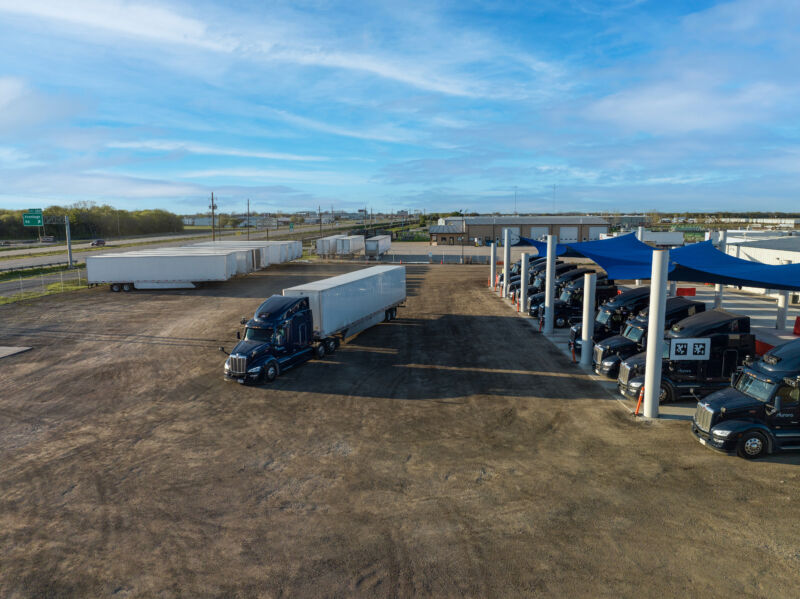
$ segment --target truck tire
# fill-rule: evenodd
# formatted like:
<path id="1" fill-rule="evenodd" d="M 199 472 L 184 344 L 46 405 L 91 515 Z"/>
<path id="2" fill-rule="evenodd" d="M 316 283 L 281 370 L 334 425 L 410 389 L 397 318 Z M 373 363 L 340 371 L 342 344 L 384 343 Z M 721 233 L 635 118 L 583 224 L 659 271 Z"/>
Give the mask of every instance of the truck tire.
<path id="1" fill-rule="evenodd" d="M 124 283 L 123 285 L 122 283 L 122 291 L 124 292 L 128 292 L 132 291 L 133 287 L 132 284 L 128 283 Z"/>
<path id="2" fill-rule="evenodd" d="M 555 327 L 558 328 L 562 328 L 566 327 L 567 323 L 565 318 L 560 316 L 555 319 Z"/>
<path id="3" fill-rule="evenodd" d="M 391 321 L 391 310 L 387 310 L 386 309 L 385 314 L 384 322 L 388 322 Z"/>
<path id="4" fill-rule="evenodd" d="M 113 292 L 118 292 L 122 289 L 121 288 L 120 284 L 116 283 L 114 283 L 110 285 L 110 290 Z"/>
<path id="5" fill-rule="evenodd" d="M 391 320 L 395 320 L 397 317 L 397 308 L 395 307 L 391 309 Z"/>
<path id="6" fill-rule="evenodd" d="M 267 382 L 271 382 L 275 380 L 280 373 L 278 364 L 276 361 L 272 361 L 264 366 L 262 373 L 262 380 Z"/>
<path id="7" fill-rule="evenodd" d="M 670 383 L 662 381 L 660 388 L 658 399 L 659 404 L 673 403 L 676 399 L 676 393 L 674 387 Z"/>
<path id="8" fill-rule="evenodd" d="M 750 431 L 742 435 L 738 443 L 737 450 L 738 455 L 746 459 L 755 459 L 763 456 L 767 453 L 768 445 L 766 437 L 761 433 L 757 431 Z"/>
<path id="9" fill-rule="evenodd" d="M 325 347 L 325 343 L 323 342 L 318 344 L 315 349 L 315 355 L 317 359 L 322 359 L 325 357 L 326 351 Z"/>
<path id="10" fill-rule="evenodd" d="M 327 339 L 324 343 L 326 351 L 329 355 L 331 355 L 335 352 L 336 348 L 336 341 L 333 339 Z"/>

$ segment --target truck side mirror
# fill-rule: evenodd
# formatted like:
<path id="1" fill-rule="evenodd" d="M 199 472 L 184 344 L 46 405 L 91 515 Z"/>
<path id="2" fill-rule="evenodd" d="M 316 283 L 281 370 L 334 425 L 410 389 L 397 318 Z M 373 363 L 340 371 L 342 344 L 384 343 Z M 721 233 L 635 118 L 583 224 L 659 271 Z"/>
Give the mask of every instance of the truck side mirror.
<path id="1" fill-rule="evenodd" d="M 237 331 L 236 334 L 237 339 L 241 339 L 241 335 L 239 331 Z"/>
<path id="2" fill-rule="evenodd" d="M 242 317 L 240 321 L 241 326 L 242 325 L 246 325 L 247 324 L 247 320 L 246 317 Z"/>
<path id="3" fill-rule="evenodd" d="M 219 346 L 219 351 L 226 354 L 226 355 L 230 355 L 226 351 L 223 346 Z"/>

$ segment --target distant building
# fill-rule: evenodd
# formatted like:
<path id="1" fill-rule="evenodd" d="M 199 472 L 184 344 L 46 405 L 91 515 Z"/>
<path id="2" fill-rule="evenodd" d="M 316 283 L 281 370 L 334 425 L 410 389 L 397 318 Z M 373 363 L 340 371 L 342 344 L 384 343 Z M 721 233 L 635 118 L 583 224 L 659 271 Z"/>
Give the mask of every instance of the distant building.
<path id="1" fill-rule="evenodd" d="M 513 245 L 517 243 L 520 236 L 536 240 L 545 240 L 548 234 L 555 236 L 558 242 L 566 243 L 583 241 L 598 240 L 602 234 L 608 234 L 609 223 L 602 218 L 591 216 L 553 216 L 491 216 L 465 217 L 466 239 L 464 243 L 486 245 L 493 243 L 502 244 L 505 229 L 509 229 Z"/>
<path id="2" fill-rule="evenodd" d="M 464 235 L 461 227 L 457 225 L 430 225 L 429 230 L 431 241 L 431 245 L 460 245 L 465 242 Z"/>

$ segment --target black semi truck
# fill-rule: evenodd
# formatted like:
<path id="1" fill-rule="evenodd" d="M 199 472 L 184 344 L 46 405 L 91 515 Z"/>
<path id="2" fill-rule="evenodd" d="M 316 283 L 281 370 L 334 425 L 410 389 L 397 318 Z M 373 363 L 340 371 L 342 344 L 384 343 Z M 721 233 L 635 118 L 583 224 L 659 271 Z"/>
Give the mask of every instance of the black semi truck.
<path id="1" fill-rule="evenodd" d="M 564 328 L 582 319 L 585 279 L 581 276 L 563 287 L 560 296 L 555 299 L 553 304 L 554 316 L 554 327 L 559 328 Z M 618 295 L 618 289 L 613 280 L 609 280 L 602 274 L 596 281 L 593 311 L 600 305 Z M 540 325 L 544 325 L 545 311 L 544 304 L 539 304 L 538 315 Z"/>
<path id="2" fill-rule="evenodd" d="M 684 397 L 700 398 L 729 385 L 731 374 L 742 364 L 746 357 L 755 355 L 755 336 L 750 333 L 750 318 L 721 309 L 714 309 L 689 317 L 674 325 L 665 336 L 664 353 L 662 357 L 662 375 L 659 393 L 659 403 L 668 403 Z M 646 351 L 625 359 L 619 367 L 618 387 L 621 394 L 631 399 L 637 399 L 644 383 Z M 707 338 L 711 341 L 707 359 L 701 360 L 669 359 L 669 345 L 683 340 L 681 339 Z"/>
<path id="3" fill-rule="evenodd" d="M 625 359 L 644 350 L 646 345 L 647 331 L 649 324 L 649 307 L 645 307 L 634 317 L 629 319 L 622 334 L 609 337 L 599 342 L 594 346 L 593 355 L 593 368 L 596 373 L 613 379 L 617 378 L 621 362 Z M 665 330 L 671 329 L 673 325 L 682 320 L 697 313 L 704 312 L 706 307 L 704 302 L 690 300 L 684 297 L 671 297 L 667 299 L 665 310 Z"/>
<path id="4" fill-rule="evenodd" d="M 593 339 L 595 343 L 613 335 L 621 334 L 624 330 L 627 319 L 649 305 L 650 287 L 640 287 L 624 291 L 599 307 L 595 320 Z M 582 323 L 572 325 L 569 334 L 569 348 L 579 355 L 582 347 Z"/>
<path id="5" fill-rule="evenodd" d="M 772 349 L 756 362 L 749 358 L 731 377 L 731 385 L 699 401 L 692 421 L 692 432 L 701 443 L 717 450 L 728 452 L 737 452 L 741 457 L 752 459 L 780 451 L 800 449 L 800 340 L 795 340 Z"/>

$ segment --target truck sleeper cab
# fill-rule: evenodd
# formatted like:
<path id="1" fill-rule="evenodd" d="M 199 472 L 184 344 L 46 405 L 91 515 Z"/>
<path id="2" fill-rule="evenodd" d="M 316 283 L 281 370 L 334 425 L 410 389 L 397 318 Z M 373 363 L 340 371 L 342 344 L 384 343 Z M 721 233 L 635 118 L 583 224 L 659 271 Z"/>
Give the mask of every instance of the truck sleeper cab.
<path id="1" fill-rule="evenodd" d="M 242 319 L 245 326 L 244 336 L 233 349 L 225 362 L 224 371 L 225 378 L 236 380 L 241 383 L 257 383 L 274 380 L 281 372 L 309 360 L 315 356 L 321 357 L 336 350 L 338 343 L 336 339 L 313 340 L 313 324 L 308 298 L 272 296 L 259 306 L 251 320 Z"/>
<path id="2" fill-rule="evenodd" d="M 574 268 L 575 265 L 567 265 L 574 267 L 570 269 L 566 269 L 561 272 L 556 274 L 554 282 L 554 297 L 558 298 L 565 287 L 577 279 L 582 278 L 584 274 L 595 272 L 594 270 L 583 268 L 580 269 Z M 539 306 L 544 304 L 546 295 L 545 288 L 545 283 L 546 273 L 542 273 L 540 292 L 529 296 L 529 315 L 533 317 L 538 317 Z M 598 273 L 600 276 L 605 277 L 605 273 Z"/>
<path id="3" fill-rule="evenodd" d="M 622 333 L 627 319 L 646 307 L 649 303 L 650 288 L 646 286 L 624 291 L 600 307 L 595 318 L 593 338 L 595 343 L 613 335 Z M 582 343 L 582 323 L 577 323 L 570 328 L 568 345 L 570 350 L 574 350 L 576 354 L 580 354 Z"/>
<path id="4" fill-rule="evenodd" d="M 735 452 L 741 457 L 752 459 L 780 451 L 800 449 L 800 340 L 794 340 L 772 349 L 757 362 L 749 360 L 732 375 L 730 387 L 712 394 L 698 403 L 692 422 L 692 434 L 704 445 L 723 452 Z"/>
<path id="5" fill-rule="evenodd" d="M 701 398 L 730 384 L 731 375 L 748 355 L 755 355 L 755 337 L 750 333 L 750 318 L 720 309 L 714 309 L 687 318 L 678 323 L 665 335 L 666 341 L 662 358 L 662 375 L 659 393 L 659 403 L 672 402 L 684 397 Z M 644 383 L 646 352 L 642 352 L 624 360 L 619 368 L 618 389 L 622 395 L 631 399 L 637 399 Z M 708 338 L 710 342 L 709 360 L 668 360 L 668 343 L 690 338 Z"/>
<path id="6" fill-rule="evenodd" d="M 554 316 L 554 325 L 557 329 L 566 327 L 582 317 L 585 279 L 580 277 L 567 284 L 563 289 L 559 297 L 555 299 L 553 304 Z M 605 273 L 600 273 L 596 281 L 594 303 L 593 309 L 597 309 L 601 304 L 618 295 L 618 289 L 613 280 L 607 280 Z M 545 313 L 544 304 L 539 304 L 538 315 L 540 326 L 544 324 Z"/>
<path id="7" fill-rule="evenodd" d="M 621 362 L 625 359 L 644 350 L 646 345 L 647 331 L 649 324 L 649 307 L 645 307 L 633 318 L 629 319 L 622 334 L 609 337 L 597 343 L 593 351 L 593 366 L 596 373 L 614 379 L 618 376 Z M 671 297 L 667 299 L 665 310 L 665 330 L 671 329 L 673 325 L 688 317 L 705 311 L 705 303 L 682 297 Z"/>
<path id="8" fill-rule="evenodd" d="M 546 271 L 546 263 L 543 262 L 532 265 L 528 274 L 529 278 L 528 285 L 538 285 L 536 282 L 538 276 Z M 519 290 L 521 287 L 521 276 L 519 272 L 515 275 L 509 277 L 509 292 L 514 296 L 515 300 L 519 294 Z M 563 261 L 557 260 L 556 263 L 556 268 L 564 264 Z M 577 267 L 574 265 L 569 265 L 573 268 Z M 531 294 L 530 287 L 529 289 L 529 295 Z"/>

